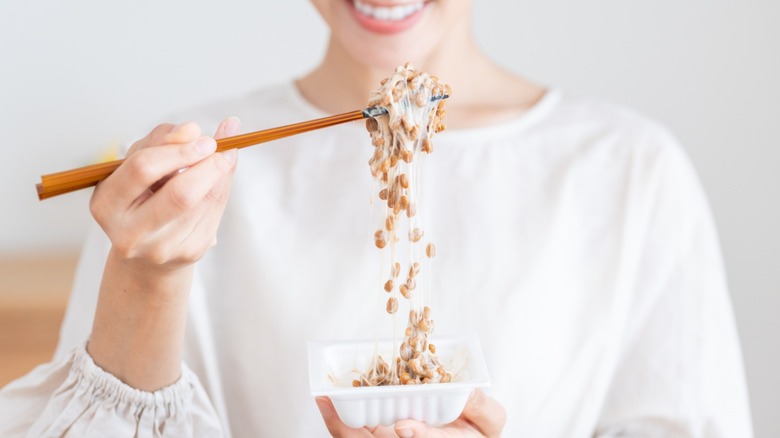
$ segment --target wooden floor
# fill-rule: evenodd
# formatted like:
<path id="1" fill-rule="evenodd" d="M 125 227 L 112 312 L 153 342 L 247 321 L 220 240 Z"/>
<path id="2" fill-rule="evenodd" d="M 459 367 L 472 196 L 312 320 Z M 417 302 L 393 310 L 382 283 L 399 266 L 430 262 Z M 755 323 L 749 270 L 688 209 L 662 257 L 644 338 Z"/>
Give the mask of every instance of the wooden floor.
<path id="1" fill-rule="evenodd" d="M 0 257 L 0 387 L 25 374 L 39 364 L 49 361 L 57 343 L 59 330 L 70 290 L 78 255 L 72 253 L 49 254 Z"/>

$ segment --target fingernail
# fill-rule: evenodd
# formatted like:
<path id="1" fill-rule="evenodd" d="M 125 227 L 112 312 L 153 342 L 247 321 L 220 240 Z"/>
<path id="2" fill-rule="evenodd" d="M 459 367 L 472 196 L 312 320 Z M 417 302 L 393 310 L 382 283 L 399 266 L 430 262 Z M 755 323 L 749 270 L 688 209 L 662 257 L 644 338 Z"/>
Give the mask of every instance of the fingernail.
<path id="1" fill-rule="evenodd" d="M 414 431 L 412 428 L 406 427 L 400 427 L 395 430 L 396 434 L 401 438 L 412 438 L 414 435 Z"/>
<path id="2" fill-rule="evenodd" d="M 200 155 L 208 155 L 212 153 L 216 150 L 216 142 L 210 137 L 203 136 L 199 138 L 194 142 L 194 146 Z"/>
<path id="3" fill-rule="evenodd" d="M 225 123 L 225 134 L 228 136 L 232 136 L 237 135 L 240 130 L 241 122 L 239 118 L 234 116 L 230 116 L 232 117 L 227 118 Z"/>
<path id="4" fill-rule="evenodd" d="M 236 164 L 237 158 L 237 150 L 235 149 L 231 149 L 220 153 L 230 165 L 231 167 Z"/>
<path id="5" fill-rule="evenodd" d="M 316 403 L 321 413 L 321 416 L 326 420 L 332 417 L 334 413 L 330 403 L 326 398 L 322 397 L 315 397 Z"/>

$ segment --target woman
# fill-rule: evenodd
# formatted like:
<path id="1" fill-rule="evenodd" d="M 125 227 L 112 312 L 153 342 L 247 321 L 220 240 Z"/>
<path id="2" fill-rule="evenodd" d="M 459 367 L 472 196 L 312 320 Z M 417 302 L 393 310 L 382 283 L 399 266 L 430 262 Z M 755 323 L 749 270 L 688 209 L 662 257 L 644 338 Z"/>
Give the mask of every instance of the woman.
<path id="1" fill-rule="evenodd" d="M 412 2 L 312 0 L 332 32 L 323 62 L 294 84 L 267 88 L 244 98 L 222 101 L 179 117 L 205 124 L 234 113 L 248 126 L 273 126 L 364 107 L 369 90 L 405 60 L 446 80 L 455 92 L 448 104 L 448 130 L 439 136 L 424 176 L 428 225 L 440 248 L 434 282 L 437 335 L 472 330 L 480 336 L 493 383 L 489 395 L 475 391 L 458 421 L 437 429 L 408 419 L 389 427 L 353 430 L 342 424 L 328 399 L 310 400 L 306 375 L 306 340 L 360 337 L 360 276 L 377 263 L 376 253 L 367 251 L 363 207 L 371 183 L 366 163 L 368 138 L 362 126 L 348 125 L 294 137 L 242 152 L 238 172 L 236 152 L 214 153 L 215 143 L 194 123 L 160 125 L 128 150 L 126 162 L 94 191 L 90 209 L 102 229 L 86 245 L 55 359 L 0 392 L 0 435 L 153 435 L 320 436 L 329 432 L 335 436 L 749 436 L 751 432 L 741 360 L 714 229 L 701 188 L 679 146 L 662 128 L 627 111 L 594 102 L 576 100 L 501 70 L 474 45 L 470 0 Z M 214 139 L 239 133 L 238 118 L 227 118 L 216 129 Z"/>

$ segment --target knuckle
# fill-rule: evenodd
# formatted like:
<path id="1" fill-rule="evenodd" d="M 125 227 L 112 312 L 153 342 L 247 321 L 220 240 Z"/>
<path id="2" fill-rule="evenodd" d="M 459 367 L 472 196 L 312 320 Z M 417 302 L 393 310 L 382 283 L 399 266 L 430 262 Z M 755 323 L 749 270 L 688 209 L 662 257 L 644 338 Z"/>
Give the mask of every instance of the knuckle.
<path id="1" fill-rule="evenodd" d="M 224 153 L 215 153 L 211 158 L 211 164 L 217 173 L 223 175 L 229 174 L 232 170 L 234 166 L 225 156 Z"/>
<path id="2" fill-rule="evenodd" d="M 176 125 L 169 123 L 161 123 L 154 127 L 147 137 L 150 138 L 155 138 L 163 136 L 170 132 Z"/>
<path id="3" fill-rule="evenodd" d="M 168 184 L 169 188 L 169 198 L 173 206 L 181 210 L 188 210 L 198 204 L 199 200 L 194 191 L 188 187 L 174 180 L 173 180 Z"/>
<path id="4" fill-rule="evenodd" d="M 191 165 L 206 159 L 217 147 L 214 139 L 210 137 L 200 137 L 189 142 L 178 145 L 177 150 L 180 160 L 187 165 Z"/>
<path id="5" fill-rule="evenodd" d="M 129 157 L 136 153 L 139 149 L 143 147 L 144 141 L 146 139 L 141 139 L 132 143 L 128 149 L 125 155 L 125 158 Z"/>
<path id="6" fill-rule="evenodd" d="M 205 199 L 210 203 L 218 205 L 226 204 L 228 197 L 228 192 L 224 188 L 220 186 L 216 186 L 207 192 Z"/>
<path id="7" fill-rule="evenodd" d="M 102 203 L 100 201 L 99 196 L 96 191 L 90 199 L 89 205 L 89 209 L 90 213 L 99 225 L 103 226 L 105 221 L 105 211 L 102 207 Z"/>
<path id="8" fill-rule="evenodd" d="M 144 137 L 133 143 L 129 149 L 127 155 L 128 157 L 147 147 L 154 146 L 163 141 L 165 135 L 172 130 L 175 125 L 168 123 L 161 123 L 154 128 Z"/>
<path id="9" fill-rule="evenodd" d="M 156 266 L 161 266 L 167 263 L 169 259 L 167 252 L 163 249 L 158 247 L 151 250 L 146 253 L 144 257 L 147 261 L 149 263 Z"/>
<path id="10" fill-rule="evenodd" d="M 188 245 L 187 247 L 181 248 L 179 253 L 176 258 L 177 263 L 187 265 L 193 264 L 200 260 L 203 256 L 205 252 L 205 249 L 201 248 L 200 245 Z"/>
<path id="11" fill-rule="evenodd" d="M 232 168 L 232 164 L 227 160 L 223 154 L 216 154 L 215 160 L 215 165 L 220 173 L 225 173 L 229 172 Z"/>
<path id="12" fill-rule="evenodd" d="M 219 163 L 217 165 L 220 171 L 224 174 L 231 174 L 236 168 L 236 164 L 238 157 L 238 155 L 235 150 L 230 150 L 217 154 Z"/>
<path id="13" fill-rule="evenodd" d="M 156 263 L 159 256 L 154 254 L 159 251 L 159 246 L 148 240 L 149 237 L 147 233 L 130 228 L 125 228 L 109 236 L 112 244 L 112 251 L 115 251 L 123 260 L 150 263 Z"/>
<path id="14" fill-rule="evenodd" d="M 203 151 L 197 146 L 196 142 L 205 140 L 194 140 L 196 141 L 181 144 L 175 147 L 179 156 L 179 160 L 183 163 L 187 165 L 191 165 L 196 163 L 204 159 Z"/>
<path id="15" fill-rule="evenodd" d="M 187 144 L 183 144 L 176 146 L 176 150 L 178 154 L 180 160 L 184 163 L 191 164 L 195 162 L 197 158 L 196 148 L 192 147 L 192 143 Z"/>
<path id="16" fill-rule="evenodd" d="M 123 165 L 127 166 L 129 172 L 133 178 L 145 181 L 151 179 L 154 173 L 153 171 L 155 163 L 153 156 L 146 151 L 140 151 L 127 159 Z"/>
<path id="17" fill-rule="evenodd" d="M 128 260 L 135 258 L 137 255 L 137 250 L 135 246 L 132 241 L 126 238 L 118 237 L 112 238 L 112 247 L 115 252 L 122 258 Z"/>
<path id="18" fill-rule="evenodd" d="M 182 258 L 184 263 L 188 264 L 192 264 L 197 262 L 198 261 L 202 258 L 203 255 L 204 254 L 200 251 L 191 250 L 186 252 L 185 253 Z"/>

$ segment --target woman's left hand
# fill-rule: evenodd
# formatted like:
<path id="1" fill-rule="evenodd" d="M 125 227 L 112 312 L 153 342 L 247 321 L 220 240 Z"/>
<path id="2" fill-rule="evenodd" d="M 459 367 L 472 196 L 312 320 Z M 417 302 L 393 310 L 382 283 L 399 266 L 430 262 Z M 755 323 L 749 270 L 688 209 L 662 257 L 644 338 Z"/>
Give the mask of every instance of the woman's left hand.
<path id="1" fill-rule="evenodd" d="M 404 438 L 499 437 L 504 426 L 506 418 L 506 413 L 503 407 L 495 400 L 487 396 L 481 391 L 477 389 L 471 395 L 460 417 L 449 424 L 439 427 L 432 427 L 422 422 L 411 420 L 403 420 L 398 422 L 392 427 L 387 426 L 367 427 L 356 429 L 350 428 L 341 421 L 336 412 L 331 401 L 326 397 L 317 397 L 316 402 L 328 429 L 332 436 L 338 438 L 392 438 L 399 437 Z"/>

